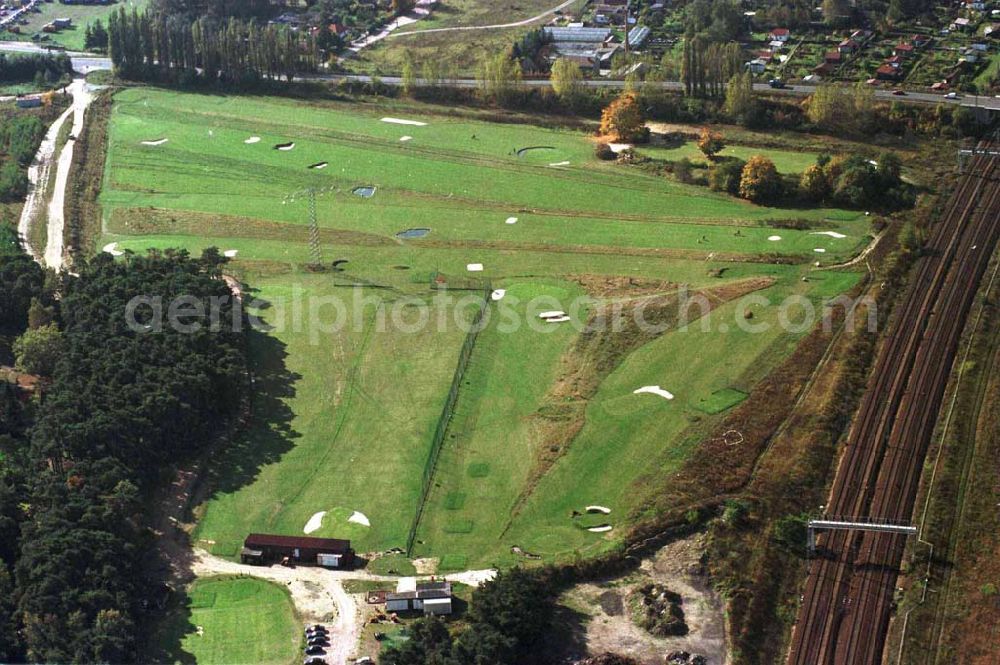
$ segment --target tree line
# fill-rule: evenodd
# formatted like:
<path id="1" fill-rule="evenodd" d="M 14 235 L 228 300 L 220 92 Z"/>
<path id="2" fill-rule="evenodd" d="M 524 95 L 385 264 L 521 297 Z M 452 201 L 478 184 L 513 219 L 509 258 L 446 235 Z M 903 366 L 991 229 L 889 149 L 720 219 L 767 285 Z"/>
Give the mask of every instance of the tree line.
<path id="1" fill-rule="evenodd" d="M 123 7 L 109 17 L 107 32 L 110 57 L 116 74 L 128 79 L 186 84 L 198 82 L 238 84 L 249 84 L 263 80 L 291 79 L 294 75 L 314 71 L 316 66 L 316 51 L 312 38 L 306 33 L 296 32 L 279 25 L 261 25 L 252 19 L 248 21 L 236 18 L 220 20 L 204 17 L 193 20 L 150 10 L 141 13 L 134 9 L 130 12 Z"/>
<path id="2" fill-rule="evenodd" d="M 7 342 L 16 334 L 15 347 L 43 349 L 54 341 L 60 345 L 43 396 L 26 403 L 15 397 L 8 383 L 0 381 L 0 662 L 136 662 L 143 599 L 149 596 L 141 575 L 140 560 L 152 537 L 143 523 L 143 504 L 160 469 L 203 448 L 239 407 L 246 387 L 243 327 L 234 326 L 232 297 L 219 272 L 225 260 L 213 249 L 196 258 L 170 250 L 118 260 L 104 254 L 81 267 L 79 277 L 60 276 L 58 301 L 50 279 L 19 250 L 0 255 L 0 309 Z M 218 302 L 220 326 L 187 333 L 166 326 L 145 332 L 126 321 L 126 306 L 135 295 L 160 295 L 166 303 L 183 295 L 204 306 Z M 140 323 L 153 314 L 136 314 Z"/>
<path id="3" fill-rule="evenodd" d="M 65 53 L 53 54 L 29 54 L 13 56 L 0 52 L 0 81 L 7 83 L 35 83 L 39 88 L 50 87 L 68 79 L 72 73 L 72 64 L 70 59 Z"/>
<path id="4" fill-rule="evenodd" d="M 13 202 L 25 198 L 29 183 L 26 171 L 46 133 L 45 125 L 37 115 L 17 115 L 0 123 L 0 202 Z"/>

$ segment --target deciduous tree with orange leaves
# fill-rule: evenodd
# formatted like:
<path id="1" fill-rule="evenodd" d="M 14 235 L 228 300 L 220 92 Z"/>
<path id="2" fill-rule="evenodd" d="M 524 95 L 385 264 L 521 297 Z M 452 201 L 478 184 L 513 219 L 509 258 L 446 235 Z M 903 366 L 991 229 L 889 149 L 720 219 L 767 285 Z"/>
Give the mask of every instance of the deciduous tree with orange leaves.
<path id="1" fill-rule="evenodd" d="M 644 133 L 644 119 L 635 92 L 625 92 L 602 111 L 601 133 L 612 138 L 617 141 L 627 142 L 640 140 Z"/>

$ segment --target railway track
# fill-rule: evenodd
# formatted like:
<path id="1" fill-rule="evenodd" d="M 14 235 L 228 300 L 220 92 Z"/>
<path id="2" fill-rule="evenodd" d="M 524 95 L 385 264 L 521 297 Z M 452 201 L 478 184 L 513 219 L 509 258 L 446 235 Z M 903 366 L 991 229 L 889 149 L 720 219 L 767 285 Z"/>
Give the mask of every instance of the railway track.
<path id="1" fill-rule="evenodd" d="M 826 513 L 839 518 L 872 518 L 906 523 L 911 516 L 922 467 L 965 320 L 1000 233 L 1000 173 L 996 156 L 980 155 L 972 159 L 929 239 L 927 255 L 919 260 L 913 278 L 878 357 L 836 473 Z M 821 535 L 818 544 L 821 557 L 812 564 L 794 632 L 788 663 L 794 665 L 857 665 L 881 663 L 899 565 L 906 539 L 900 535 L 863 532 L 837 531 Z"/>

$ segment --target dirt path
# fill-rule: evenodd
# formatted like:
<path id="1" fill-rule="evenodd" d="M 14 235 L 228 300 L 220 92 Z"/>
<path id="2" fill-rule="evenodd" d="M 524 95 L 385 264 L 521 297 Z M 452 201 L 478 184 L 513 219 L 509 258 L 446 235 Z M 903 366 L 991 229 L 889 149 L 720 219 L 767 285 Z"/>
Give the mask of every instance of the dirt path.
<path id="1" fill-rule="evenodd" d="M 72 117 L 71 135 L 77 136 L 83 128 L 84 114 L 93 97 L 83 78 L 73 80 L 68 90 L 73 97 L 72 104 L 49 128 L 28 171 L 29 189 L 18 226 L 18 231 L 26 248 L 36 261 L 57 271 L 63 268 L 63 237 L 65 225 L 64 206 L 69 173 L 72 162 L 74 141 L 67 141 L 57 160 L 54 159 L 58 137 L 68 119 Z M 47 225 L 47 239 L 45 248 L 32 247 L 30 241 L 31 228 L 44 220 Z M 51 200 L 46 203 L 45 198 L 53 172 L 55 164 L 55 182 Z"/>
<path id="2" fill-rule="evenodd" d="M 415 8 L 407 15 L 399 16 L 391 22 L 388 26 L 378 33 L 353 42 L 347 50 L 348 53 L 356 55 L 361 50 L 388 37 L 394 32 L 400 28 L 413 24 L 420 20 L 425 18 L 430 15 L 432 6 L 436 0 L 420 0 Z"/>
<path id="3" fill-rule="evenodd" d="M 501 24 L 496 24 L 481 26 L 461 26 L 438 28 L 432 28 L 408 31 L 394 35 L 392 36 L 404 36 L 418 34 L 425 34 L 458 31 L 469 31 L 512 28 L 526 26 L 542 20 L 574 4 L 578 0 L 567 0 L 560 5 L 533 17 L 519 21 Z"/>
<path id="4" fill-rule="evenodd" d="M 28 169 L 29 188 L 18 226 L 18 231 L 24 246 L 36 261 L 42 263 L 45 249 L 32 247 L 30 240 L 30 231 L 43 215 L 45 194 L 47 190 L 58 136 L 66 121 L 73 112 L 72 105 L 53 122 L 40 145 L 34 159 Z"/>
<path id="5" fill-rule="evenodd" d="M 48 208 L 48 225 L 47 242 L 44 254 L 45 265 L 59 271 L 63 268 L 65 217 L 65 198 L 72 161 L 76 137 L 80 134 L 83 128 L 85 112 L 93 97 L 84 78 L 74 80 L 69 89 L 74 98 L 70 110 L 73 118 L 71 132 L 72 139 L 67 141 L 62 150 L 57 163 L 55 186 Z"/>
<path id="6" fill-rule="evenodd" d="M 331 624 L 330 639 L 331 645 L 327 653 L 328 662 L 334 665 L 342 665 L 355 655 L 362 627 L 362 611 L 357 599 L 343 588 L 346 580 L 358 580 L 395 583 L 399 577 L 372 574 L 364 570 L 340 571 L 314 567 L 250 566 L 225 560 L 196 548 L 191 563 L 191 572 L 198 577 L 217 575 L 246 575 L 268 580 L 286 586 L 299 613 L 306 621 Z M 495 570 L 478 570 L 446 575 L 447 580 L 476 586 L 495 577 Z"/>

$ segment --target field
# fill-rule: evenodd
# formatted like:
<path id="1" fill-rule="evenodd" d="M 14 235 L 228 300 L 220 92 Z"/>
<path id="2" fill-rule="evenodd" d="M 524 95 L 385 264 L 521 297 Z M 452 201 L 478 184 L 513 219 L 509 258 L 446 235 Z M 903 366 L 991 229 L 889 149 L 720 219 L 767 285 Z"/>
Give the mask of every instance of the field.
<path id="1" fill-rule="evenodd" d="M 431 61 L 445 63 L 463 73 L 472 74 L 485 53 L 505 50 L 530 30 L 545 24 L 545 20 L 522 26 L 498 29 L 452 31 L 406 35 L 434 29 L 475 26 L 502 25 L 524 21 L 533 18 L 563 3 L 559 0 L 450 0 L 436 4 L 430 17 L 404 27 L 390 38 L 360 52 L 357 57 L 344 62 L 345 66 L 355 70 L 397 74 L 402 70 L 403 64 L 408 58 L 419 66 Z M 576 0 L 561 13 L 568 16 L 581 10 L 587 0 Z"/>
<path id="2" fill-rule="evenodd" d="M 57 18 L 71 18 L 73 23 L 72 27 L 50 35 L 51 39 L 47 44 L 58 44 L 72 51 L 84 51 L 85 26 L 99 20 L 107 27 L 108 16 L 123 6 L 130 11 L 134 8 L 141 9 L 149 0 L 123 0 L 109 5 L 66 5 L 59 2 L 44 2 L 38 6 L 41 11 L 37 13 L 30 12 L 27 16 L 29 24 L 20 26 L 22 32 L 18 35 L 0 31 L 0 39 L 29 40 L 33 34 L 40 33 L 43 26 Z"/>
<path id="3" fill-rule="evenodd" d="M 798 296 L 813 306 L 852 287 L 858 274 L 814 267 L 846 259 L 863 246 L 870 231 L 863 215 L 845 210 L 792 210 L 761 207 L 595 158 L 592 139 L 584 133 L 525 124 L 494 124 L 450 109 L 399 102 L 310 104 L 279 99 L 182 94 L 135 87 L 116 95 L 103 193 L 105 243 L 117 250 L 176 247 L 197 251 L 209 246 L 237 252 L 230 268 L 254 289 L 255 313 L 273 329 L 254 334 L 251 350 L 256 377 L 252 424 L 236 445 L 213 463 L 212 494 L 198 511 L 197 545 L 232 558 L 248 530 L 298 534 L 322 511 L 318 535 L 350 537 L 362 552 L 404 547 L 414 521 L 432 439 L 456 365 L 477 290 L 451 292 L 463 298 L 441 303 L 431 286 L 436 279 L 471 288 L 488 280 L 507 295 L 492 304 L 462 381 L 411 554 L 439 560 L 443 570 L 517 561 L 512 545 L 549 560 L 611 548 L 642 504 L 642 476 L 678 469 L 713 425 L 789 353 L 803 332 L 777 326 L 785 297 Z M 678 303 L 683 286 L 707 297 L 711 314 L 696 309 L 687 330 L 671 317 L 658 335 L 588 336 L 579 325 L 618 303 L 629 309 L 651 301 L 658 317 Z M 324 260 L 346 259 L 345 272 L 308 272 L 307 197 L 290 193 L 318 187 L 317 214 Z M 567 310 L 572 321 L 558 325 L 539 322 L 543 309 Z M 631 393 L 646 385 L 659 385 L 675 394 L 674 400 Z M 610 515 L 570 517 L 594 504 L 612 509 Z M 401 239 L 398 231 L 429 228 L 423 238 Z M 767 330 L 753 334 L 739 324 L 750 319 Z M 358 187 L 375 187 L 370 199 L 354 194 Z M 589 532 L 599 517 L 612 531 Z M 357 510 L 371 526 L 347 520 Z M 471 263 L 483 263 L 483 272 L 467 272 Z M 755 304 L 736 302 L 752 292 Z M 387 117 L 424 125 L 383 122 Z M 432 326 L 409 326 L 424 317 Z"/>
<path id="4" fill-rule="evenodd" d="M 178 607 L 172 609 L 151 641 L 157 650 L 155 661 L 169 663 L 198 663 L 202 665 L 233 663 L 252 663 L 286 665 L 296 659 L 300 632 L 297 628 L 293 605 L 286 590 L 270 582 L 254 578 L 206 578 L 195 581 Z"/>

